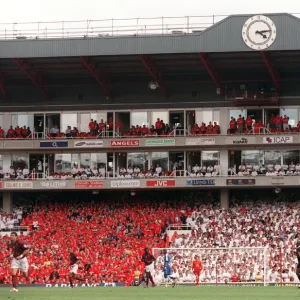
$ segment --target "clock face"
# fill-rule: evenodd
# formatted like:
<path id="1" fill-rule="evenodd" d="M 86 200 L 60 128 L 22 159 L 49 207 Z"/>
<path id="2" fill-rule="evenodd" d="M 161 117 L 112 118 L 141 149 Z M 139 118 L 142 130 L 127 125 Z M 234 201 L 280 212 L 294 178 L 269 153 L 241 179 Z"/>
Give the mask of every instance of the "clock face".
<path id="1" fill-rule="evenodd" d="M 271 19 L 265 16 L 261 15 L 257 15 L 252 17 L 247 20 L 243 27 L 242 32 L 242 36 L 244 41 L 249 48 L 256 50 L 264 50 L 268 48 L 272 45 L 276 38 L 276 29 L 275 25 Z"/>

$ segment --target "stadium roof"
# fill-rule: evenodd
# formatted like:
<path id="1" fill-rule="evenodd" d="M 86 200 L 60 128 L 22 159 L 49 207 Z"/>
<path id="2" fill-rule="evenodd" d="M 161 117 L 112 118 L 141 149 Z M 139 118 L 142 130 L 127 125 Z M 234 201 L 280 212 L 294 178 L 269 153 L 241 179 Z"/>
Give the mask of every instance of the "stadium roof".
<path id="1" fill-rule="evenodd" d="M 165 32 L 165 26 L 167 29 L 169 25 L 161 24 L 162 33 L 158 35 L 159 30 L 155 31 L 137 33 L 126 35 L 126 31 L 120 32 L 125 34 L 118 36 L 112 35 L 119 31 L 112 27 L 112 34 L 107 35 L 103 34 L 96 36 L 90 33 L 87 27 L 85 33 L 81 30 L 82 36 L 73 38 L 73 34 L 69 39 L 67 32 L 57 29 L 56 36 L 60 31 L 64 38 L 41 38 L 43 30 L 39 29 L 36 36 L 32 34 L 26 35 L 27 31 L 19 31 L 15 30 L 12 32 L 19 32 L 19 35 L 11 34 L 6 35 L 6 29 L 3 34 L 3 25 L 1 36 L 11 38 L 15 36 L 17 40 L 2 40 L 0 46 L 0 57 L 4 58 L 51 57 L 82 56 L 119 55 L 146 54 L 194 53 L 201 52 L 226 52 L 249 51 L 242 38 L 242 29 L 245 22 L 251 15 L 234 15 L 225 18 L 214 24 L 214 22 L 203 23 L 192 25 L 193 23 L 187 21 L 188 28 L 178 26 L 176 31 L 175 24 L 170 27 L 175 30 Z M 300 49 L 300 19 L 293 15 L 284 13 L 282 14 L 266 14 L 276 24 L 277 36 L 275 43 L 268 49 L 273 51 L 292 50 Z"/>

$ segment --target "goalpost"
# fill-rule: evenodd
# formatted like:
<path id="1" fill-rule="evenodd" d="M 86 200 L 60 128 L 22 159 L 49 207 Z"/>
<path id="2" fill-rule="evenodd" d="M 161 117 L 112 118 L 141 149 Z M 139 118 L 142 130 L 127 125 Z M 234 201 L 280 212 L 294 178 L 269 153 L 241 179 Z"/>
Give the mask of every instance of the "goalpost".
<path id="1" fill-rule="evenodd" d="M 171 258 L 171 264 L 178 272 L 180 276 L 179 284 L 190 284 L 194 283 L 193 273 L 191 268 L 195 255 L 199 256 L 203 266 L 200 279 L 201 284 L 212 285 L 222 285 L 226 284 L 233 285 L 268 285 L 268 276 L 270 269 L 268 261 L 270 256 L 269 248 L 265 247 L 236 247 L 234 248 L 153 248 L 152 253 L 156 259 L 155 268 L 157 270 L 163 270 L 164 262 L 163 253 L 166 249 Z M 235 282 L 233 275 L 239 275 L 238 282 Z"/>

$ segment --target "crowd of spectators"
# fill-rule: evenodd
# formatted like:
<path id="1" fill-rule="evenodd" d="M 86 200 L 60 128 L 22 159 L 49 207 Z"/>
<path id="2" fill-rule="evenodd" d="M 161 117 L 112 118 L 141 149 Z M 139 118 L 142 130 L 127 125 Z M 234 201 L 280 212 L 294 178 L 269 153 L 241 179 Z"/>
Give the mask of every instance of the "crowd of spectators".
<path id="1" fill-rule="evenodd" d="M 255 120 L 253 116 L 247 116 L 247 119 L 241 115 L 237 118 L 231 117 L 229 124 L 229 128 L 227 132 L 229 134 L 263 134 L 268 132 L 273 133 L 296 133 L 300 131 L 300 120 L 296 126 L 291 126 L 289 123 L 289 117 L 285 115 L 283 117 L 279 115 L 272 115 L 267 125 L 260 120 Z"/>
<path id="2" fill-rule="evenodd" d="M 31 253 L 29 257 L 31 282 L 42 283 L 55 282 L 68 283 L 69 263 L 69 251 L 75 251 L 82 259 L 82 273 L 86 276 L 89 282 L 125 282 L 128 286 L 133 282 L 134 270 L 144 271 L 144 266 L 141 262 L 141 257 L 143 250 L 146 246 L 153 247 L 165 247 L 163 238 L 169 223 L 181 223 L 180 218 L 182 208 L 189 210 L 184 201 L 175 202 L 163 201 L 148 196 L 146 200 L 130 199 L 119 193 L 114 200 L 111 195 L 107 200 L 93 200 L 71 201 L 60 200 L 56 204 L 49 200 L 43 206 L 34 206 L 31 214 L 21 220 L 20 224 L 30 226 L 36 221 L 39 225 L 39 229 L 31 231 L 29 235 L 20 236 L 31 247 Z M 9 237 L 0 237 L 0 278 L 2 276 L 4 282 L 10 282 L 10 261 L 2 259 L 8 255 L 5 245 Z M 59 278 L 50 278 L 51 273 L 58 271 Z"/>
<path id="3" fill-rule="evenodd" d="M 134 198 L 128 199 L 122 194 L 115 199 L 84 201 L 86 202 L 48 201 L 42 205 L 33 207 L 32 212 L 21 220 L 17 212 L 18 224 L 30 226 L 37 221 L 40 229 L 31 231 L 29 235 L 22 237 L 31 248 L 29 259 L 31 267 L 31 281 L 38 283 L 67 283 L 67 275 L 69 270 L 68 251 L 76 251 L 83 259 L 81 272 L 87 276 L 89 282 L 124 282 L 128 285 L 132 284 L 136 269 L 142 274 L 145 268 L 140 260 L 144 247 L 149 246 L 153 248 L 173 248 L 169 251 L 172 261 L 172 271 L 177 274 L 179 283 L 194 282 L 195 278 L 192 273 L 191 263 L 195 254 L 200 255 L 204 267 L 201 276 L 201 281 L 206 283 L 225 282 L 264 282 L 299 282 L 295 270 L 296 263 L 295 244 L 300 223 L 300 200 L 294 201 L 268 199 L 242 200 L 232 197 L 229 210 L 222 209 L 213 201 L 203 201 L 191 194 L 176 201 L 162 201 L 145 194 L 142 199 Z M 153 250 L 157 258 L 154 277 L 158 283 L 163 283 L 163 258 L 160 250 Z M 9 261 L 0 260 L 0 274 L 6 283 L 9 278 Z M 168 235 L 167 230 L 169 224 L 176 224 L 180 229 L 184 225 L 191 229 L 180 233 L 176 231 Z M 7 241 L 7 237 L 0 237 L 1 252 L 0 259 L 7 255 L 4 245 Z M 264 257 L 264 249 L 243 249 L 243 247 L 268 247 L 265 266 Z M 58 272 L 58 278 L 50 277 L 53 272 Z"/>
<path id="4" fill-rule="evenodd" d="M 11 125 L 10 127 L 5 134 L 5 132 L 4 130 L 0 125 L 0 139 L 6 138 L 13 139 L 22 139 L 30 137 L 32 133 L 30 127 L 25 126 L 21 127 L 18 126 L 14 128 Z"/>
<path id="5" fill-rule="evenodd" d="M 265 199 L 258 201 L 237 202 L 233 200 L 232 205 L 228 211 L 210 206 L 202 206 L 187 218 L 186 223 L 193 230 L 188 234 L 179 234 L 175 231 L 171 237 L 169 247 L 179 249 L 169 252 L 173 257 L 173 268 L 177 270 L 180 282 L 186 282 L 186 276 L 193 277 L 190 267 L 190 261 L 194 254 L 200 255 L 205 268 L 201 275 L 201 282 L 263 282 L 266 275 L 266 282 L 299 282 L 295 269 L 297 262 L 295 254 L 295 243 L 298 236 L 298 230 L 300 222 L 300 216 L 299 212 L 300 202 L 289 203 L 285 202 L 278 203 Z M 232 249 L 236 247 L 268 247 L 266 265 L 268 269 L 264 270 L 264 262 L 263 249 Z M 180 250 L 180 248 L 224 248 L 230 249 L 218 251 L 214 250 L 196 249 L 190 250 Z M 160 254 L 158 271 L 162 263 L 162 258 Z"/>
<path id="6" fill-rule="evenodd" d="M 17 168 L 12 167 L 14 166 L 10 166 L 10 169 L 6 171 L 5 172 L 1 166 L 0 169 L 0 180 L 19 180 L 28 179 L 31 177 L 30 172 L 27 165 L 23 169 L 19 167 Z"/>
<path id="7" fill-rule="evenodd" d="M 260 175 L 271 176 L 300 176 L 300 163 L 298 162 L 295 164 L 293 161 L 289 164 L 286 163 L 282 165 L 278 162 L 274 164 L 271 163 L 267 165 L 261 165 L 261 166 L 257 163 L 253 164 L 247 163 L 239 166 L 238 169 L 237 174 L 233 167 L 228 170 L 228 175 L 236 175 L 241 177 L 244 176 L 256 176 Z"/>

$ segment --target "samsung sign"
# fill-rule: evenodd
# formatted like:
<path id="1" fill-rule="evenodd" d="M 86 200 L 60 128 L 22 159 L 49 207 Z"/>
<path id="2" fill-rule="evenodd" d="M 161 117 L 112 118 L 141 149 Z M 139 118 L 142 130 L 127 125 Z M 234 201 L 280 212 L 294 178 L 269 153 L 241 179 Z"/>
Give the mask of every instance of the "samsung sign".
<path id="1" fill-rule="evenodd" d="M 201 179 L 197 180 L 187 180 L 186 183 L 187 186 L 214 186 L 215 184 L 215 180 L 213 179 Z"/>
<path id="2" fill-rule="evenodd" d="M 99 148 L 103 147 L 103 140 L 96 140 L 92 141 L 80 141 L 74 142 L 74 147 L 77 148 Z"/>

